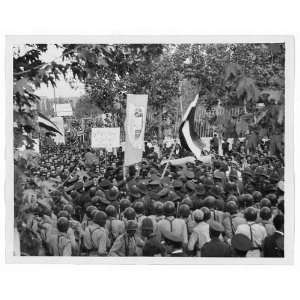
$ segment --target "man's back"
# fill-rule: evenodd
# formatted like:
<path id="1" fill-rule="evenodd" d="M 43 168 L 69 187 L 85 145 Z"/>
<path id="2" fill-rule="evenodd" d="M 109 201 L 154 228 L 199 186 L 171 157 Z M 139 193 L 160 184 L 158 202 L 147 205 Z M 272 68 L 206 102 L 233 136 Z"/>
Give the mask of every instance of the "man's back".
<path id="1" fill-rule="evenodd" d="M 201 250 L 201 256 L 204 257 L 231 257 L 232 255 L 231 249 L 230 246 L 220 240 L 218 239 L 220 238 L 213 238 L 212 240 L 204 245 Z"/>
<path id="2" fill-rule="evenodd" d="M 121 233 L 122 235 L 125 231 L 125 226 L 124 222 L 115 218 L 110 218 L 108 219 L 107 219 L 105 227 L 109 235 L 114 241 Z"/>
<path id="3" fill-rule="evenodd" d="M 162 236 L 169 239 L 177 242 L 178 241 L 187 244 L 188 241 L 187 228 L 185 221 L 182 219 L 171 217 L 166 217 L 166 218 L 160 221 L 159 220 L 158 227 L 159 231 Z"/>
<path id="4" fill-rule="evenodd" d="M 258 224 L 254 222 L 249 222 L 246 224 L 242 224 L 237 227 L 236 234 L 240 233 L 245 235 L 250 239 L 252 243 L 254 248 L 261 247 L 265 238 L 266 238 L 267 234 L 267 233 L 264 227 L 260 224 Z"/>
<path id="5" fill-rule="evenodd" d="M 189 251 L 191 251 L 195 250 L 195 246 L 197 246 L 197 250 L 201 249 L 203 246 L 205 244 L 210 241 L 209 230 L 209 225 L 205 222 L 199 222 L 194 228 L 190 237 L 188 247 Z"/>
<path id="6" fill-rule="evenodd" d="M 242 224 L 246 224 L 247 223 L 243 216 L 240 214 L 235 214 L 231 215 L 226 215 L 224 218 L 222 223 L 224 227 L 225 231 L 225 236 L 230 239 L 232 238 L 236 231 L 238 226 Z"/>
<path id="7" fill-rule="evenodd" d="M 52 256 L 71 256 L 72 254 L 72 247 L 70 239 L 67 236 L 67 234 L 62 233 L 58 233 L 56 234 L 52 234 L 49 239 L 49 251 Z"/>

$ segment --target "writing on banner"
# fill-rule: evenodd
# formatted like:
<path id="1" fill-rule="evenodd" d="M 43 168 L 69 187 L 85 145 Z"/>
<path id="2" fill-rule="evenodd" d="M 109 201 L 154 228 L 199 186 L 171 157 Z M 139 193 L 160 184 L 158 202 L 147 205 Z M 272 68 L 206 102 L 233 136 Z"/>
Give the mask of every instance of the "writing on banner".
<path id="1" fill-rule="evenodd" d="M 124 162 L 125 166 L 132 165 L 138 163 L 142 160 L 142 156 L 144 149 L 144 138 L 147 109 L 148 95 L 140 95 L 128 94 L 127 99 L 126 116 L 125 129 L 126 137 Z"/>
<path id="2" fill-rule="evenodd" d="M 100 148 L 111 149 L 116 147 L 120 147 L 120 129 L 121 128 L 118 127 L 114 128 L 92 128 L 91 135 L 91 144 L 92 148 Z"/>

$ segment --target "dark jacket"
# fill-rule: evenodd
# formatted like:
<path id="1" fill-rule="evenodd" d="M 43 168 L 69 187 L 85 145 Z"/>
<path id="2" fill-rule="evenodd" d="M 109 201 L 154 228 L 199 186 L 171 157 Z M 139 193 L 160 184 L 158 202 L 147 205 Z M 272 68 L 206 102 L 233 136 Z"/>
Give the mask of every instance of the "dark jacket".
<path id="1" fill-rule="evenodd" d="M 274 233 L 274 234 L 266 238 L 264 242 L 263 251 L 264 257 L 284 257 L 284 236 L 277 232 Z"/>
<path id="2" fill-rule="evenodd" d="M 232 255 L 232 251 L 229 245 L 228 245 L 217 238 L 213 238 L 212 240 L 204 245 L 201 250 L 201 256 L 204 257 L 231 257 Z"/>

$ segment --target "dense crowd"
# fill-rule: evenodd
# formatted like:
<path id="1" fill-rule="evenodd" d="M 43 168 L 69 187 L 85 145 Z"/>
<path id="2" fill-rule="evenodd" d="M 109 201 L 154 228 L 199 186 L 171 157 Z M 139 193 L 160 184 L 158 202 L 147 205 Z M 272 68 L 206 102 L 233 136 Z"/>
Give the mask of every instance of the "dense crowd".
<path id="1" fill-rule="evenodd" d="M 71 143 L 59 145 L 45 141 L 41 144 L 39 167 L 28 167 L 27 173 L 28 179 L 24 186 L 24 205 L 16 217 L 20 236 L 21 255 L 40 256 L 190 256 L 215 257 L 284 257 L 284 166 L 282 156 L 271 155 L 267 144 L 260 141 L 249 149 L 236 140 L 229 151 L 228 145 L 223 144 L 223 156 L 218 155 L 218 144 L 212 140 L 211 149 L 212 161 L 207 163 L 197 160 L 180 165 L 170 165 L 163 175 L 165 165 L 160 162 L 167 158 L 171 148 L 161 147 L 159 154 L 150 143 L 146 143 L 142 163 L 129 167 L 124 175 L 122 150 L 107 154 L 82 145 Z M 184 157 L 188 154 L 177 145 L 174 158 Z"/>

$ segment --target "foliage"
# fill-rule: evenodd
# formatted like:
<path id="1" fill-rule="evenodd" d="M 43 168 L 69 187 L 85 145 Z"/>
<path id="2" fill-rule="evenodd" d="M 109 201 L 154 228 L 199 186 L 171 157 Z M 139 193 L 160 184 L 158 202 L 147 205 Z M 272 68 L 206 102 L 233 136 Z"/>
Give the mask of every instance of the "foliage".
<path id="1" fill-rule="evenodd" d="M 97 116 L 99 114 L 103 113 L 103 111 L 94 103 L 91 100 L 87 95 L 84 95 L 80 97 L 76 103 L 74 109 L 74 114 L 76 118 L 81 119 L 81 118 Z"/>
<path id="2" fill-rule="evenodd" d="M 235 106 L 244 106 L 244 113 L 252 113 L 256 111 L 256 103 L 260 102 L 268 105 L 271 99 L 276 95 L 276 101 L 282 100 L 284 89 L 284 47 L 280 44 L 180 44 L 176 45 L 163 45 L 163 50 L 158 57 L 149 64 L 147 60 L 136 60 L 135 52 L 127 54 L 128 65 L 135 65 L 134 71 L 122 70 L 116 72 L 115 68 L 98 68 L 86 82 L 86 89 L 91 100 L 99 106 L 104 112 L 113 112 L 119 116 L 119 123 L 123 124 L 124 118 L 122 112 L 125 108 L 124 93 L 146 93 L 149 97 L 148 109 L 154 116 L 148 125 L 148 129 L 155 128 L 159 131 L 164 125 L 163 120 L 167 117 L 171 118 L 171 125 L 176 122 L 180 96 L 183 103 L 183 112 L 196 94 L 200 92 L 200 102 L 209 109 L 217 105 L 229 108 Z"/>

